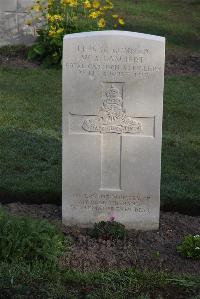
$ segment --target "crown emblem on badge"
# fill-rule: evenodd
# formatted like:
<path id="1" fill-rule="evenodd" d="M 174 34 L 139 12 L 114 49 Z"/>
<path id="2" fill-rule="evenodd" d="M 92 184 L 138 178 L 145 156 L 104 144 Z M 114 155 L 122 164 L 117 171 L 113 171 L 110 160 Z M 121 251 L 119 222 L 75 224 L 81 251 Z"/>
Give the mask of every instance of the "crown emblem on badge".
<path id="1" fill-rule="evenodd" d="M 105 93 L 106 97 L 103 102 L 104 105 L 117 105 L 122 106 L 123 102 L 122 97 L 121 97 L 119 89 L 115 87 L 112 84 L 111 87 L 108 89 L 107 89 Z"/>
<path id="2" fill-rule="evenodd" d="M 112 84 L 104 93 L 102 99 L 103 103 L 99 110 L 97 114 L 94 118 L 87 119 L 83 121 L 82 128 L 89 132 L 113 133 L 121 134 L 128 133 L 133 134 L 137 133 L 142 132 L 143 129 L 141 121 L 136 120 L 132 117 L 127 115 L 125 109 L 123 109 L 123 99 L 119 89 Z"/>

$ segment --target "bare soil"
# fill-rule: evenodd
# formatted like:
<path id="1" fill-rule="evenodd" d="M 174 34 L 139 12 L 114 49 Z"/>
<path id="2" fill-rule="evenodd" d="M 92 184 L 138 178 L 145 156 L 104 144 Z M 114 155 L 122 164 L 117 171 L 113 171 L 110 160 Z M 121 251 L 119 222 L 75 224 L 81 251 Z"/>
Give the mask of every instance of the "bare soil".
<path id="1" fill-rule="evenodd" d="M 174 55 L 168 55 L 166 56 L 165 75 L 184 75 L 189 74 L 187 75 L 194 74 L 200 74 L 200 56 L 191 56 L 193 55 L 186 56 L 182 56 L 182 57 Z"/>
<path id="2" fill-rule="evenodd" d="M 173 55 L 166 55 L 165 75 L 170 75 L 174 74 L 175 75 L 196 74 L 200 74 L 200 55 L 189 55 L 185 56 Z M 36 68 L 40 65 L 39 61 L 31 61 L 26 58 L 27 56 L 27 52 L 28 52 L 27 48 L 22 48 L 21 50 L 13 53 L 0 52 L 0 67 L 31 68 Z"/>
<path id="3" fill-rule="evenodd" d="M 3 51 L 1 48 L 0 55 L 0 67 L 20 68 L 36 68 L 39 66 L 39 62 L 37 61 L 31 61 L 27 59 L 28 53 L 28 48 L 24 46 L 20 46 L 19 49 L 15 49 L 11 47 L 12 48 L 7 47 L 3 48 Z"/>
<path id="4" fill-rule="evenodd" d="M 200 275 L 200 261 L 196 261 L 189 259 L 184 259 L 177 253 L 176 248 L 180 243 L 185 235 L 190 234 L 200 234 L 200 217 L 196 217 L 184 215 L 178 213 L 166 212 L 161 212 L 160 223 L 160 227 L 158 231 L 154 231 L 144 232 L 132 230 L 127 231 L 127 235 L 124 241 L 116 240 L 112 240 L 94 239 L 89 236 L 86 229 L 81 229 L 77 227 L 67 227 L 62 225 L 61 220 L 61 206 L 45 204 L 41 205 L 30 205 L 19 203 L 10 203 L 3 206 L 11 213 L 17 215 L 24 215 L 39 218 L 44 218 L 56 223 L 62 228 L 63 232 L 70 236 L 72 240 L 72 247 L 70 252 L 61 257 L 60 262 L 63 267 L 85 271 L 90 271 L 102 269 L 114 269 L 134 267 L 138 269 L 145 269 L 169 272 L 172 273 L 186 273 L 196 275 Z"/>

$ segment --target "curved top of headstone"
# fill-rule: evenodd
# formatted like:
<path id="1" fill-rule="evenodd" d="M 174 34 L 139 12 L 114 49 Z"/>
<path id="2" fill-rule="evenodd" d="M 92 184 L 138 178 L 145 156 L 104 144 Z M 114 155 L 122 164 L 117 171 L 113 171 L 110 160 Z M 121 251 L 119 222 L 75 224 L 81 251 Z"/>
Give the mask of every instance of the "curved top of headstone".
<path id="1" fill-rule="evenodd" d="M 106 30 L 104 31 L 100 31 L 84 32 L 78 33 L 68 34 L 64 36 L 64 39 L 73 38 L 89 37 L 102 36 L 122 36 L 138 38 L 142 38 L 151 40 L 164 42 L 165 41 L 165 37 L 158 36 L 154 35 L 147 34 L 135 32 L 126 31 L 114 30 Z"/>

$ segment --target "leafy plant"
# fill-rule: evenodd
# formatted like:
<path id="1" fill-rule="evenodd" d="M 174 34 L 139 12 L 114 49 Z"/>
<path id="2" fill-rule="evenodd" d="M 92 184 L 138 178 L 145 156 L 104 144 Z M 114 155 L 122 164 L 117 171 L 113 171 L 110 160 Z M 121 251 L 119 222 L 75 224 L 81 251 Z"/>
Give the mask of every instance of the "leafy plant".
<path id="1" fill-rule="evenodd" d="M 176 298 L 177 293 L 179 298 L 188 298 L 199 299 L 199 288 L 200 284 L 199 277 L 195 276 L 180 276 L 154 271 L 149 272 L 145 271 L 141 272 L 133 268 L 92 272 L 76 271 L 68 269 L 63 269 L 58 267 L 50 268 L 44 261 L 37 262 L 30 266 L 25 263 L 16 261 L 12 263 L 0 262 L 0 298 L 89 298 L 112 298 L 119 299 L 126 298 L 145 299 L 154 298 L 158 299 L 165 298 Z"/>
<path id="2" fill-rule="evenodd" d="M 8 214 L 2 210 L 0 210 L 0 260 L 4 261 L 11 262 L 15 260 L 19 260 L 31 263 L 38 261 L 43 261 L 52 264 L 56 263 L 59 255 L 63 252 L 64 248 L 65 242 L 64 236 L 55 226 L 44 220 L 36 220 L 24 217 L 20 217 L 12 216 Z"/>
<path id="3" fill-rule="evenodd" d="M 116 221 L 112 220 L 113 221 L 102 221 L 94 224 L 94 227 L 89 230 L 88 233 L 91 237 L 96 238 L 101 238 L 106 240 L 109 239 L 124 239 L 126 235 L 125 226 L 122 224 Z"/>
<path id="4" fill-rule="evenodd" d="M 123 18 L 116 14 L 111 15 L 111 11 L 113 8 L 113 3 L 109 0 L 47 0 L 35 0 L 34 4 L 30 10 L 30 19 L 26 19 L 26 25 L 34 28 L 38 34 L 36 42 L 29 52 L 28 56 L 30 59 L 35 58 L 39 58 L 47 65 L 60 63 L 62 56 L 62 52 L 63 36 L 66 34 L 77 32 L 99 30 L 106 28 L 109 24 L 113 23 L 112 27 L 117 28 L 118 25 L 124 25 L 124 21 Z"/>
<path id="5" fill-rule="evenodd" d="M 181 244 L 177 247 L 177 251 L 181 254 L 181 256 L 188 258 L 197 259 L 195 260 L 200 260 L 200 235 L 194 235 L 194 236 L 190 234 L 190 235 L 185 236 L 185 237 Z"/>

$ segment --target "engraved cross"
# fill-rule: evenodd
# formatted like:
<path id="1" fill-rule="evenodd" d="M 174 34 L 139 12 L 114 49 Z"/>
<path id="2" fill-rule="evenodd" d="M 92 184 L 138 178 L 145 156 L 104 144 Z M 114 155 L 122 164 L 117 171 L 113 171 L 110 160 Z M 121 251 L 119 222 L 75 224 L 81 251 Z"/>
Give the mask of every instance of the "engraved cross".
<path id="1" fill-rule="evenodd" d="M 118 88 L 114 84 L 110 84 L 109 88 L 106 91 L 102 99 L 102 105 L 96 115 L 86 115 L 70 114 L 70 134 L 86 134 L 95 133 L 101 135 L 101 183 L 100 190 L 112 190 L 118 191 L 122 190 L 122 149 L 123 137 L 128 136 L 154 137 L 155 117 L 153 116 L 131 116 L 127 114 L 123 106 L 123 99 Z"/>

